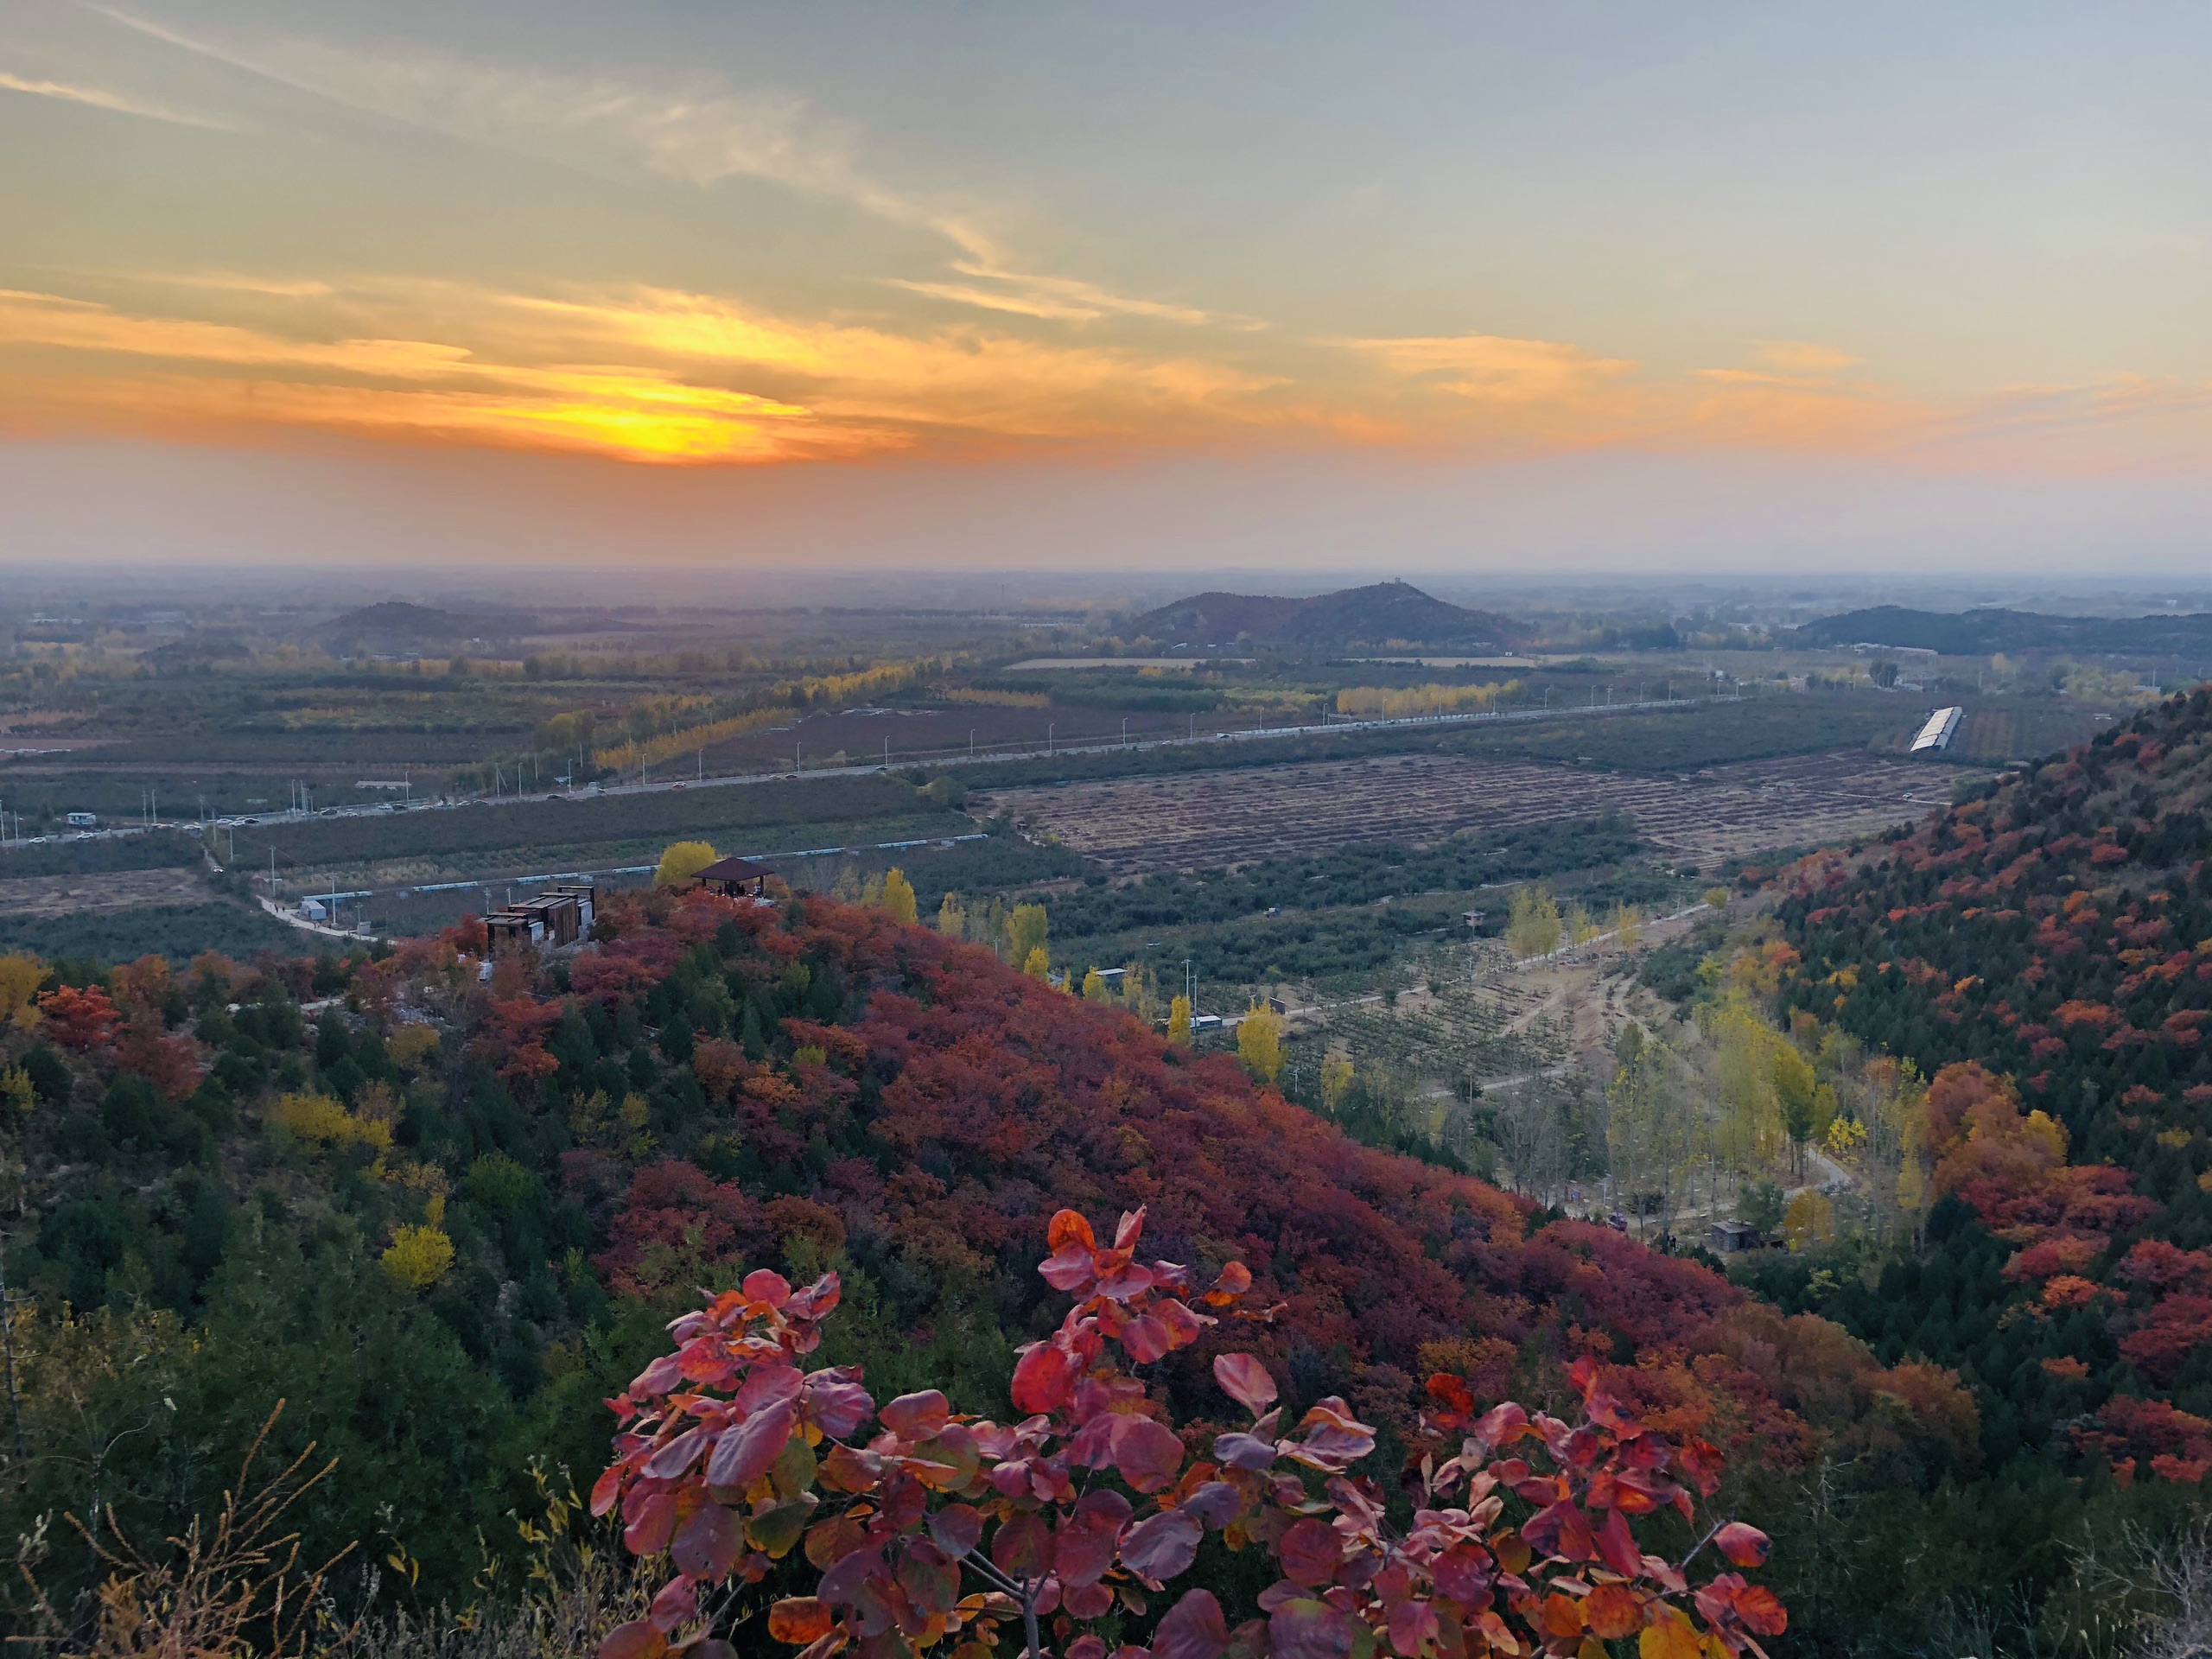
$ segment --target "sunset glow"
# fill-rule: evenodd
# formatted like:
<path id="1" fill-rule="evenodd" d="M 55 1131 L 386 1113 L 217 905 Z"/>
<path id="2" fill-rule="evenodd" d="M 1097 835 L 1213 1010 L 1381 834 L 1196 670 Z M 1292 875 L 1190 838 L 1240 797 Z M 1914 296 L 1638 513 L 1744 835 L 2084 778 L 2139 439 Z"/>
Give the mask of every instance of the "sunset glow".
<path id="1" fill-rule="evenodd" d="M 467 454 L 488 449 L 696 468 L 1116 457 L 1392 456 L 1456 468 L 1574 455 L 1849 458 L 1914 476 L 2202 479 L 2212 459 L 2212 341 L 2202 175 L 2173 166 L 2205 133 L 2157 29 L 1952 10 L 1898 62 L 1877 18 L 1780 24 L 1747 41 L 1713 14 L 1612 28 L 1501 14 L 1395 29 L 1285 18 L 1279 83 L 1246 74 L 1232 18 L 1052 22 L 987 7 L 901 46 L 828 12 L 726 21 L 562 11 L 412 27 L 327 6 L 166 10 L 38 3 L 0 29 L 0 123 L 10 232 L 0 254 L 0 429 L 14 444 L 134 442 L 280 453 L 302 440 Z M 2012 55 L 1955 110 L 1933 69 L 1981 53 L 1997 29 Z M 1624 79 L 1639 51 L 1665 49 L 1675 72 Z"/>

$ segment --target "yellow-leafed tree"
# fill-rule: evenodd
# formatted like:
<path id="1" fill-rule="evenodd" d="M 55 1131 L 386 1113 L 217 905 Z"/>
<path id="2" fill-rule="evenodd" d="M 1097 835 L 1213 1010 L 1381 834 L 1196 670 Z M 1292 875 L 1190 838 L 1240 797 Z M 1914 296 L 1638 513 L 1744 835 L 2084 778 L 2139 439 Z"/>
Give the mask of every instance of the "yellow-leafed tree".
<path id="1" fill-rule="evenodd" d="M 43 963 L 35 957 L 22 953 L 0 954 L 0 1021 L 27 1028 L 36 1023 L 40 1016 L 35 1000 L 47 971 Z"/>
<path id="2" fill-rule="evenodd" d="M 1348 1096 L 1354 1079 L 1354 1065 L 1349 1054 L 1340 1050 L 1329 1052 L 1322 1060 L 1319 1071 L 1319 1082 L 1322 1103 L 1325 1109 L 1333 1112 L 1339 1109 Z"/>
<path id="3" fill-rule="evenodd" d="M 883 907 L 894 919 L 903 923 L 912 924 L 918 919 L 917 901 L 913 887 L 900 868 L 894 867 L 885 875 L 882 896 Z"/>
<path id="4" fill-rule="evenodd" d="M 1033 979 L 1043 981 L 1047 978 L 1050 971 L 1049 957 L 1046 947 L 1040 944 L 1031 949 L 1023 962 L 1022 973 Z"/>
<path id="5" fill-rule="evenodd" d="M 436 1283 L 451 1268 L 455 1253 L 451 1239 L 438 1225 L 400 1225 L 395 1229 L 393 1242 L 380 1257 L 380 1265 L 395 1283 L 410 1291 L 420 1292 Z"/>
<path id="6" fill-rule="evenodd" d="M 350 1115 L 340 1102 L 328 1096 L 302 1092 L 283 1095 L 271 1113 L 276 1121 L 297 1139 L 313 1147 L 344 1149 L 364 1146 L 380 1153 L 391 1146 L 391 1130 L 389 1122 Z"/>
<path id="7" fill-rule="evenodd" d="M 1081 989 L 1084 999 L 1090 1002 L 1103 1003 L 1111 1000 L 1103 973 L 1094 966 L 1087 970 L 1082 982 Z"/>
<path id="8" fill-rule="evenodd" d="M 1563 926 L 1558 906 L 1548 888 L 1533 885 L 1518 887 L 1512 896 L 1506 939 L 1516 956 L 1524 958 L 1547 956 L 1558 948 Z"/>
<path id="9" fill-rule="evenodd" d="M 1169 1043 L 1179 1046 L 1188 1046 L 1192 1039 L 1192 1007 L 1188 997 L 1179 995 L 1172 1001 L 1166 1034 Z"/>
<path id="10" fill-rule="evenodd" d="M 710 843 L 702 841 L 685 841 L 673 843 L 664 850 L 654 876 L 654 886 L 658 888 L 676 887 L 690 881 L 704 868 L 718 861 L 717 852 Z"/>
<path id="11" fill-rule="evenodd" d="M 1046 948 L 1048 938 L 1049 918 L 1043 905 L 1030 903 L 1015 906 L 1007 920 L 1007 960 L 1024 967 L 1025 971 L 1033 954 Z"/>
<path id="12" fill-rule="evenodd" d="M 1273 1086 L 1280 1075 L 1283 1061 L 1281 1019 L 1268 1004 L 1255 1002 L 1238 1026 L 1237 1040 L 1239 1058 L 1255 1079 Z"/>
<path id="13" fill-rule="evenodd" d="M 393 1063 L 407 1071 L 419 1071 L 441 1048 L 441 1035 L 434 1027 L 423 1022 L 407 1022 L 399 1026 L 387 1041 L 385 1052 Z"/>
<path id="14" fill-rule="evenodd" d="M 944 937 L 957 940 L 966 938 L 966 913 L 957 893 L 948 889 L 942 899 L 936 923 L 937 931 Z"/>

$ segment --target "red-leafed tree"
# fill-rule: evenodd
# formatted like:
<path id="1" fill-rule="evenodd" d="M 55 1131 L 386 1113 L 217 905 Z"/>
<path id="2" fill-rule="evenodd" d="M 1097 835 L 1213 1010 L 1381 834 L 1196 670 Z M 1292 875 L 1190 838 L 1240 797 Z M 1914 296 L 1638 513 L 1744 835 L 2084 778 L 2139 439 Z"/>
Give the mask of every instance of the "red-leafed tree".
<path id="1" fill-rule="evenodd" d="M 121 1015 L 105 993 L 96 986 L 81 988 L 65 986 L 39 996 L 37 1004 L 55 1040 L 69 1049 L 82 1052 L 100 1046 L 111 1039 Z"/>
<path id="2" fill-rule="evenodd" d="M 620 1510 L 632 1553 L 673 1564 L 646 1617 L 611 1634 L 601 1659 L 731 1655 L 702 1590 L 765 1578 L 772 1562 L 799 1547 L 823 1574 L 815 1594 L 775 1604 L 768 1634 L 818 1659 L 848 1649 L 873 1659 L 958 1637 L 959 1659 L 982 1659 L 1001 1624 L 1020 1623 L 1030 1659 L 1043 1655 L 1041 1621 L 1053 1617 L 1068 1659 L 1105 1659 L 1104 1637 L 1077 1627 L 1119 1609 L 1135 1618 L 1192 1566 L 1207 1529 L 1266 1551 L 1281 1574 L 1234 1632 L 1211 1591 L 1190 1588 L 1158 1619 L 1148 1648 L 1123 1646 L 1120 1659 L 1217 1659 L 1231 1653 L 1306 1659 L 1369 1650 L 1464 1659 L 1482 1652 L 1577 1654 L 1588 1640 L 1637 1637 L 1644 1659 L 1744 1652 L 1787 1624 L 1772 1592 L 1726 1572 L 1692 1588 L 1687 1568 L 1708 1543 L 1739 1567 L 1764 1560 L 1765 1536 L 1741 1523 L 1713 1526 L 1679 1564 L 1644 1552 L 1629 1521 L 1670 1506 L 1693 1523 L 1717 1486 L 1720 1454 L 1701 1440 L 1676 1444 L 1622 1408 L 1587 1357 L 1573 1369 L 1584 1421 L 1573 1425 L 1504 1402 L 1482 1413 L 1463 1378 L 1431 1378 L 1411 1526 L 1394 1527 L 1379 1486 L 1350 1472 L 1376 1440 L 1340 1398 L 1318 1402 L 1286 1433 L 1273 1377 L 1249 1353 L 1217 1355 L 1214 1378 L 1253 1418 L 1195 1463 L 1135 1368 L 1197 1343 L 1252 1282 L 1233 1262 L 1202 1295 L 1182 1265 L 1137 1260 L 1142 1210 L 1123 1217 L 1109 1247 L 1071 1210 L 1052 1217 L 1043 1277 L 1076 1300 L 1053 1337 L 1020 1349 L 1010 1389 L 1022 1421 L 1004 1426 L 957 1414 L 936 1389 L 874 1405 L 855 1369 L 800 1370 L 840 1292 L 834 1274 L 800 1292 L 764 1271 L 673 1324 L 677 1350 L 654 1361 L 613 1404 L 624 1425 L 591 1499 L 594 1514 Z"/>
<path id="3" fill-rule="evenodd" d="M 164 1100 L 173 1104 L 187 1099 L 199 1086 L 200 1071 L 196 1046 L 189 1038 L 165 1033 L 157 1017 L 138 1013 L 130 1019 L 117 1046 L 118 1065 L 148 1079 Z"/>

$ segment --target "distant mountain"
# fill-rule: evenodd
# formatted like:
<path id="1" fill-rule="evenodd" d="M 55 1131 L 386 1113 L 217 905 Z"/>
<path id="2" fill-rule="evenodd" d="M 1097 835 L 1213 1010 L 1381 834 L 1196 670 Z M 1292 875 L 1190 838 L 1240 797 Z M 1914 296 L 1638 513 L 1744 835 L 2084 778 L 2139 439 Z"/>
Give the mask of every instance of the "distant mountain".
<path id="1" fill-rule="evenodd" d="M 401 601 L 388 601 L 352 611 L 315 628 L 314 636 L 327 643 L 405 646 L 511 638 L 536 629 L 535 618 L 518 613 L 463 614 Z"/>
<path id="2" fill-rule="evenodd" d="M 1209 592 L 1176 601 L 1135 619 L 1125 627 L 1125 636 L 1210 645 L 1231 645 L 1242 636 L 1255 643 L 1319 650 L 1358 645 L 1382 647 L 1398 643 L 1427 648 L 1500 649 L 1527 639 L 1531 630 L 1510 618 L 1448 604 L 1403 582 L 1392 581 L 1302 599 Z"/>
<path id="3" fill-rule="evenodd" d="M 1928 650 L 1960 656 L 2059 650 L 2161 655 L 2196 655 L 2212 651 L 2212 613 L 2154 615 L 2120 619 L 2056 616 L 1994 607 L 1948 614 L 1887 605 L 1822 619 L 1794 631 L 1785 642 L 1814 646 L 1845 646 L 1863 644 Z"/>

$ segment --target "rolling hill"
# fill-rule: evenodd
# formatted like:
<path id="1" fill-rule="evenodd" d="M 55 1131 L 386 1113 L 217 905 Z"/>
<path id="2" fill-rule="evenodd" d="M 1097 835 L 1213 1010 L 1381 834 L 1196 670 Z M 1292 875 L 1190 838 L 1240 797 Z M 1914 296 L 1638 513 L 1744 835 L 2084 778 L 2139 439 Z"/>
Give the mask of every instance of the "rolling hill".
<path id="1" fill-rule="evenodd" d="M 1301 599 L 1210 592 L 1183 599 L 1135 618 L 1123 626 L 1124 636 L 1217 645 L 1247 642 L 1307 651 L 1405 646 L 1496 650 L 1510 647 L 1529 638 L 1532 630 L 1510 618 L 1448 604 L 1403 582 L 1391 581 Z"/>
<path id="2" fill-rule="evenodd" d="M 2058 652 L 2200 657 L 2212 652 L 2212 614 L 2152 615 L 2119 619 L 2057 616 L 1991 607 L 1949 614 L 1885 605 L 1816 620 L 1785 635 L 1783 642 L 1807 646 L 1835 647 L 1864 644 L 1930 651 L 1961 656 Z"/>
<path id="3" fill-rule="evenodd" d="M 772 908 L 664 893 L 615 897 L 590 948 L 552 964 L 509 958 L 486 982 L 454 954 L 484 950 L 480 924 L 373 962 L 137 963 L 79 986 L 49 974 L 35 1023 L 0 1018 L 0 1104 L 17 1118 L 25 1223 L 7 1243 L 24 1386 L 25 1478 L 0 1493 L 0 1525 L 85 1503 L 84 1424 L 143 1424 L 134 1459 L 105 1475 L 99 1497 L 135 1537 L 211 1508 L 272 1403 L 290 1401 L 275 1445 L 288 1458 L 315 1440 L 342 1470 L 292 1514 L 318 1560 L 365 1536 L 399 1541 L 423 1566 L 421 1594 L 461 1594 L 479 1549 L 514 1537 L 509 1510 L 531 1504 L 532 1465 L 587 1471 L 606 1456 L 608 1398 L 662 1345 L 668 1315 L 746 1268 L 840 1269 L 848 1289 L 823 1357 L 862 1366 L 880 1395 L 941 1385 L 971 1410 L 1000 1408 L 1013 1349 L 1061 1312 L 1034 1272 L 1053 1211 L 1148 1207 L 1147 1242 L 1191 1264 L 1249 1263 L 1268 1319 L 1243 1333 L 1304 1402 L 1339 1392 L 1391 1435 L 1411 1432 L 1426 1372 L 1446 1365 L 1492 1390 L 1556 1395 L 1566 1363 L 1586 1352 L 1615 1364 L 1622 1392 L 1789 1478 L 1827 1445 L 1883 1446 L 1938 1470 L 1973 1453 L 1955 1431 L 1956 1389 L 1924 1368 L 1889 1370 L 1821 1319 L 1784 1319 L 1698 1262 L 1662 1255 L 1608 1229 L 1553 1217 L 1476 1179 L 1361 1145 L 1248 1078 L 1232 1058 L 1181 1051 L 1118 1008 L 1084 1001 L 885 912 L 810 899 Z M 1191 1413 L 1209 1396 L 1195 1363 L 1153 1382 Z M 0 988 L 25 996 L 41 982 L 16 972 Z"/>
<path id="4" fill-rule="evenodd" d="M 2212 1474 L 2212 691 L 2196 690 L 2010 778 L 1850 865 L 1833 857 L 1805 866 L 1777 913 L 1801 959 L 1784 992 L 1787 1003 L 1935 1076 L 1929 1147 L 1941 1200 L 1929 1218 L 1932 1256 L 1796 1301 L 1835 1317 L 1891 1357 L 1912 1351 L 1959 1368 L 1985 1395 L 1985 1439 L 2009 1456 L 2107 1459 L 2114 1471 L 2194 1485 Z"/>
<path id="5" fill-rule="evenodd" d="M 402 601 L 385 601 L 344 613 L 313 631 L 315 638 L 330 644 L 372 648 L 402 649 L 424 645 L 511 639 L 529 632 L 537 626 L 535 618 L 516 613 L 463 614 Z"/>

